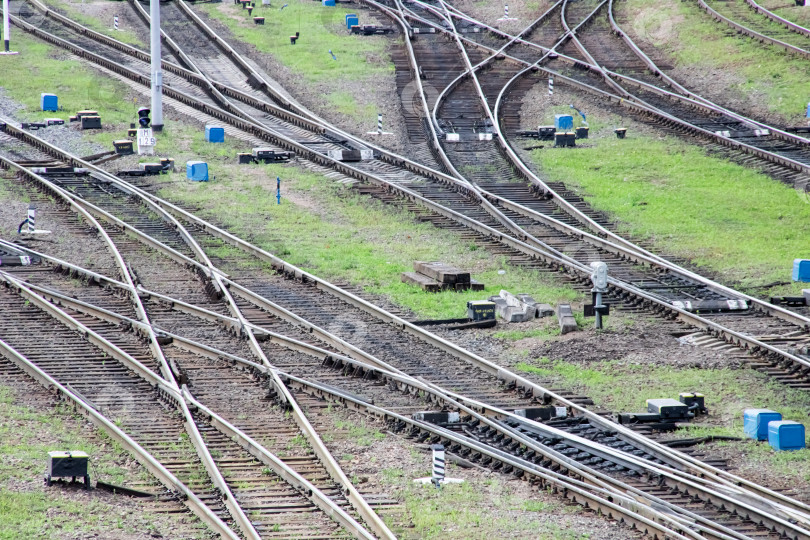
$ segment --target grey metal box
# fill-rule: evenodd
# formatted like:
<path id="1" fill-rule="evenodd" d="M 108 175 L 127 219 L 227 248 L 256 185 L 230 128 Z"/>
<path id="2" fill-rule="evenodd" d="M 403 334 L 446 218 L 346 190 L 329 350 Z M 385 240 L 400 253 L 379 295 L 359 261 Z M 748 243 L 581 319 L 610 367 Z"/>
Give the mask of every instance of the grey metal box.
<path id="1" fill-rule="evenodd" d="M 662 399 L 647 399 L 647 406 L 648 412 L 658 414 L 660 415 L 662 419 L 669 418 L 685 418 L 688 413 L 688 406 L 681 402 L 670 398 L 666 398 Z"/>

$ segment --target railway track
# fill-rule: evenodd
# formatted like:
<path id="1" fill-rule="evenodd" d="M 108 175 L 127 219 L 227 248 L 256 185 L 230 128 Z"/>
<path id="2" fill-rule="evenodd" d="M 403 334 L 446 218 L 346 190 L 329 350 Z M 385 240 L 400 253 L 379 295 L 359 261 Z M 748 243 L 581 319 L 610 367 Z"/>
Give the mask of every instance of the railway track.
<path id="1" fill-rule="evenodd" d="M 723 531 L 741 534 L 753 534 L 758 537 L 770 537 L 767 529 L 723 511 L 719 512 L 710 505 L 703 507 L 694 499 L 694 486 L 691 496 L 678 495 L 679 489 L 662 487 L 661 480 L 657 475 L 651 476 L 639 469 L 638 465 L 631 463 L 629 467 L 625 461 L 606 458 L 602 452 L 590 453 L 579 443 L 566 443 L 564 434 L 560 437 L 551 437 L 519 420 L 511 419 L 511 424 L 521 430 L 531 432 L 540 444 L 534 449 L 520 451 L 517 456 L 546 468 L 551 467 L 552 471 L 559 470 L 560 462 L 554 465 L 554 456 L 542 456 L 543 449 L 550 454 L 556 452 L 563 456 L 570 456 L 573 461 L 567 462 L 563 458 L 563 465 L 569 469 L 565 476 L 576 476 L 574 463 L 583 462 L 597 469 L 605 469 L 609 476 L 599 475 L 604 480 L 618 476 L 626 481 L 628 476 L 635 479 L 632 486 L 640 493 L 645 493 L 658 499 L 663 495 L 662 503 L 672 507 L 682 504 L 689 508 L 690 517 L 697 518 L 701 526 L 716 527 L 712 522 L 717 521 L 724 521 Z M 252 381 L 238 383 L 235 379 L 242 378 L 234 374 L 231 364 L 235 361 L 249 366 L 249 362 L 223 352 L 209 350 L 205 351 L 219 363 L 230 358 L 231 363 L 216 369 L 216 381 L 228 381 L 226 385 L 237 384 L 227 393 L 229 401 L 233 399 L 234 392 L 238 395 L 247 393 Z M 492 426 L 482 426 L 475 430 L 476 423 L 481 421 L 483 417 L 466 419 L 458 424 L 455 431 L 462 433 L 466 432 L 473 440 L 508 449 L 511 443 L 502 437 L 493 437 L 498 431 Z M 610 446 L 633 452 L 638 456 L 652 458 L 634 448 L 624 448 L 625 444 L 609 433 L 605 433 L 588 424 L 571 420 L 568 433 L 584 436 L 589 440 L 609 442 Z M 362 380 L 366 381 L 364 393 L 372 395 L 381 402 L 390 403 L 390 391 L 380 387 L 380 376 L 372 373 L 373 369 L 366 365 Z M 484 464 L 491 463 L 493 456 L 482 453 L 475 446 L 468 442 L 460 446 L 458 441 L 447 440 L 448 444 L 454 441 L 454 445 L 462 455 L 471 456 Z M 275 430 L 267 431 L 265 422 L 258 417 L 247 422 L 257 431 L 256 435 L 262 434 L 275 433 Z M 419 395 L 416 388 L 408 389 L 407 384 L 413 384 L 412 380 L 397 380 L 393 388 L 404 390 L 411 396 Z M 499 467 L 506 472 L 531 473 L 519 468 L 515 468 L 515 464 L 501 457 Z M 67 296 L 60 296 L 53 292 L 47 293 L 50 300 L 65 304 L 79 304 Z M 182 338 L 163 334 L 175 340 L 173 347 L 178 347 L 185 352 L 191 347 L 202 347 L 193 343 L 179 343 Z M 211 373 L 211 366 L 196 358 L 193 370 Z M 249 392 L 245 397 L 248 403 L 252 403 L 251 409 L 255 409 L 255 401 L 260 395 L 254 390 L 252 396 Z M 392 409 L 386 409 L 385 416 L 396 416 L 396 411 L 401 410 L 401 406 Z M 357 377 L 357 372 L 353 369 L 347 371 L 344 366 L 344 376 Z M 91 312 L 96 308 L 85 305 L 74 308 Z M 119 320 L 115 327 L 120 327 L 124 323 L 135 325 L 137 321 L 127 321 Z M 393 374 L 387 373 L 387 386 L 391 387 Z M 194 387 L 194 374 L 189 377 L 189 385 Z M 105 318 L 117 318 L 110 312 L 105 312 Z M 435 437 L 436 433 L 422 432 L 426 436 Z M 236 412 L 245 410 L 241 407 L 236 407 Z M 380 390 L 370 393 L 375 386 Z M 261 366 L 253 365 L 254 371 Z M 223 389 L 217 389 L 216 393 L 221 393 Z M 329 370 L 322 365 L 321 370 Z M 413 428 L 412 423 L 405 423 Z M 509 453 L 514 454 L 514 447 Z M 308 391 L 313 392 L 313 386 Z M 331 367 L 336 367 L 332 362 Z M 181 371 L 186 371 L 180 366 Z M 243 484 L 248 481 L 243 479 Z"/>

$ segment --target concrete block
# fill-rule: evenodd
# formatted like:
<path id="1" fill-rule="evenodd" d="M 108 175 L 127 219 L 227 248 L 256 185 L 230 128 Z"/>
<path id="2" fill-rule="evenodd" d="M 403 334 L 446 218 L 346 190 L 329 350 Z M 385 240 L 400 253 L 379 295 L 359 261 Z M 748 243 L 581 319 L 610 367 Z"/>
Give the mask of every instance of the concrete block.
<path id="1" fill-rule="evenodd" d="M 541 318 L 553 316 L 555 312 L 554 308 L 551 305 L 543 303 L 545 304 L 538 304 L 535 306 L 536 310 L 536 317 Z"/>
<path id="2" fill-rule="evenodd" d="M 561 330 L 561 334 L 564 334 L 578 330 L 578 326 L 573 314 L 570 304 L 558 304 L 557 309 L 557 315 Z"/>
<path id="3" fill-rule="evenodd" d="M 523 322 L 531 320 L 535 318 L 535 309 L 533 305 L 528 305 L 518 297 L 505 290 L 500 290 L 500 296 L 506 303 L 506 308 L 501 310 L 502 318 L 508 322 Z"/>
<path id="4" fill-rule="evenodd" d="M 810 305 L 810 289 L 802 289 L 802 294 L 805 300 L 805 302 L 809 307 Z"/>

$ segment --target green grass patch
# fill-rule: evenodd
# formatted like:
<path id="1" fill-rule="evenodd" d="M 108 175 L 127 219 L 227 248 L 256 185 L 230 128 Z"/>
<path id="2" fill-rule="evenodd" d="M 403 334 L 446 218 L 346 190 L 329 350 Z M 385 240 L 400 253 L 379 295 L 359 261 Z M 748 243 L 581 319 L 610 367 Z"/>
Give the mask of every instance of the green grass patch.
<path id="1" fill-rule="evenodd" d="M 269 54 L 287 67 L 293 69 L 309 82 L 332 81 L 355 79 L 372 81 L 374 77 L 393 72 L 394 68 L 386 51 L 388 38 L 372 36 L 361 36 L 349 34 L 345 25 L 345 14 L 357 12 L 356 8 L 324 7 L 318 2 L 299 0 L 277 1 L 272 8 L 265 8 L 258 4 L 252 15 L 265 17 L 265 26 L 256 26 L 246 10 L 229 2 L 217 4 L 202 4 L 195 8 L 224 23 L 238 39 L 254 45 L 260 53 Z M 301 33 L 296 45 L 291 45 L 289 37 L 297 32 Z M 333 52 L 338 60 L 333 60 L 329 50 Z M 287 8 L 280 9 L 287 2 Z"/>
<path id="2" fill-rule="evenodd" d="M 105 125 L 130 122 L 135 118 L 137 109 L 140 105 L 128 98 L 129 90 L 121 83 L 107 77 L 103 77 L 79 61 L 67 59 L 53 47 L 18 31 L 15 38 L 14 47 L 21 54 L 10 56 L 0 56 L 0 73 L 11 74 L 26 74 L 22 76 L 2 77 L 2 88 L 6 95 L 24 106 L 21 116 L 29 119 L 60 118 L 66 120 L 78 110 L 89 109 L 98 110 Z M 40 93 L 52 93 L 58 95 L 60 111 L 54 112 L 41 111 Z M 108 133 L 105 140 L 108 145 L 110 140 Z"/>
<path id="3" fill-rule="evenodd" d="M 743 436 L 742 411 L 747 408 L 768 408 L 781 412 L 785 420 L 806 421 L 810 405 L 806 391 L 789 388 L 756 371 L 747 369 L 708 369 L 630 364 L 618 361 L 597 362 L 587 366 L 542 358 L 515 364 L 516 371 L 535 375 L 549 381 L 574 388 L 593 398 L 596 405 L 617 412 L 646 411 L 646 399 L 670 397 L 676 399 L 680 392 L 695 391 L 703 393 L 706 397 L 710 416 L 705 420 L 699 417 L 694 425 L 688 426 L 678 434 L 688 438 L 710 435 Z M 793 453 L 775 452 L 764 442 L 758 445 L 750 445 L 750 453 L 785 474 L 799 475 L 810 480 L 810 451 L 804 450 Z"/>
<path id="4" fill-rule="evenodd" d="M 518 341 L 524 339 L 531 338 L 548 339 L 560 335 L 559 327 L 553 326 L 548 327 L 528 330 L 504 330 L 493 333 L 493 337 L 509 341 Z"/>
<path id="5" fill-rule="evenodd" d="M 508 261 L 492 254 L 481 246 L 458 242 L 455 235 L 423 223 L 415 223 L 408 212 L 359 195 L 354 191 L 323 177 L 283 165 L 222 166 L 212 171 L 220 176 L 216 182 L 188 183 L 178 174 L 169 177 L 161 195 L 199 208 L 202 215 L 224 224 L 227 228 L 288 261 L 327 279 L 343 279 L 362 286 L 369 292 L 388 296 L 396 303 L 410 308 L 423 318 L 456 318 L 464 315 L 467 301 L 498 293 L 502 288 L 531 294 L 534 298 L 553 303 L 560 299 L 573 300 L 580 296 L 570 289 L 556 284 L 552 276 L 509 266 Z M 472 270 L 475 278 L 487 284 L 484 292 L 454 292 L 428 293 L 400 281 L 400 272 L 411 270 L 414 260 L 442 260 Z M 282 204 L 276 202 L 276 175 L 282 178 Z"/>
<path id="6" fill-rule="evenodd" d="M 803 118 L 807 100 L 807 81 L 810 74 L 810 67 L 806 61 L 775 47 L 762 44 L 745 36 L 733 34 L 724 23 L 716 22 L 694 2 L 670 2 L 658 0 L 626 0 L 620 11 L 626 15 L 620 18 L 620 23 L 627 26 L 673 57 L 678 65 L 687 66 L 696 71 L 714 73 L 720 70 L 735 74 L 736 82 L 726 83 L 731 94 L 748 95 L 755 93 L 764 96 L 763 104 L 770 110 L 794 121 L 799 121 Z M 688 86 L 688 81 L 680 81 Z"/>
<path id="7" fill-rule="evenodd" d="M 782 0 L 758 0 L 757 3 L 781 17 L 799 24 L 805 27 L 810 26 L 810 13 L 805 6 L 798 6 L 793 3 Z"/>
<path id="8" fill-rule="evenodd" d="M 79 3 L 74 0 L 43 0 L 43 3 L 54 9 L 69 18 L 87 27 L 100 33 L 108 35 L 121 42 L 139 47 L 148 49 L 148 44 L 143 43 L 133 30 L 123 29 L 119 24 L 119 30 L 115 31 L 113 25 L 113 15 L 109 15 L 109 20 L 101 20 L 97 17 L 83 14 L 72 5 L 75 3 Z M 120 16 L 125 9 L 131 9 L 122 2 L 118 2 L 122 5 Z"/>
<path id="9" fill-rule="evenodd" d="M 424 539 L 451 538 L 506 538 L 529 537 L 544 540 L 583 540 L 589 538 L 588 534 L 577 532 L 560 523 L 559 513 L 565 513 L 565 508 L 556 502 L 552 503 L 535 500 L 523 500 L 511 494 L 507 486 L 498 479 L 445 485 L 440 491 L 429 485 L 414 484 L 397 469 L 383 470 L 384 481 L 399 484 L 403 491 L 402 495 L 408 515 L 415 526 L 407 535 Z M 488 520 L 481 508 L 487 508 L 487 513 L 503 516 Z M 550 515 L 553 511 L 558 514 L 556 519 Z M 511 513 L 512 511 L 526 512 L 529 514 Z"/>
<path id="10" fill-rule="evenodd" d="M 726 282 L 739 283 L 744 287 L 790 281 L 793 259 L 810 255 L 806 241 L 810 219 L 810 202 L 794 190 L 762 174 L 722 159 L 706 155 L 702 149 L 670 137 L 656 139 L 631 133 L 624 141 L 613 137 L 611 131 L 619 118 L 597 114 L 590 115 L 592 137 L 586 144 L 590 147 L 564 151 L 548 149 L 532 151 L 532 157 L 551 180 L 564 182 L 582 190 L 582 194 L 593 207 L 607 212 L 619 220 L 621 231 L 636 238 L 651 239 L 658 251 L 687 257 L 697 264 L 720 273 Z M 800 285 L 791 285 L 780 290 L 786 293 L 799 293 Z"/>

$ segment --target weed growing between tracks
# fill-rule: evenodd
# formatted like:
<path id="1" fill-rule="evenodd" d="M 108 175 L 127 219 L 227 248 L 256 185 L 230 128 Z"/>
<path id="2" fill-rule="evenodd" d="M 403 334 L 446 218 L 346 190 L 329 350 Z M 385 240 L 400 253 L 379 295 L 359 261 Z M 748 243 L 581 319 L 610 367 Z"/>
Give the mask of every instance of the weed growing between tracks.
<path id="1" fill-rule="evenodd" d="M 671 55 L 681 72 L 674 77 L 681 83 L 702 94 L 701 89 L 695 87 L 691 76 L 701 79 L 703 84 L 715 84 L 714 92 L 722 102 L 743 112 L 750 107 L 760 108 L 760 103 L 749 102 L 741 107 L 727 102 L 735 96 L 747 101 L 752 94 L 762 97 L 766 109 L 793 123 L 802 122 L 807 102 L 807 81 L 810 74 L 807 61 L 773 46 L 766 45 L 742 35 L 736 35 L 724 23 L 716 22 L 694 2 L 672 2 L 657 0 L 628 0 L 617 4 L 622 15 L 619 20 L 625 31 L 644 40 L 643 49 L 655 45 L 662 53 Z M 703 74 L 712 74 L 710 79 Z M 783 7 L 788 2 L 780 2 Z"/>
<path id="2" fill-rule="evenodd" d="M 216 165 L 217 182 L 190 183 L 178 174 L 161 177 L 165 184 L 159 195 L 199 209 L 199 214 L 222 224 L 228 229 L 292 263 L 327 279 L 338 279 L 362 286 L 368 292 L 387 296 L 399 305 L 407 307 L 423 318 L 454 318 L 466 316 L 466 301 L 498 293 L 502 288 L 531 294 L 539 301 L 554 303 L 560 299 L 572 300 L 580 297 L 574 291 L 558 284 L 552 275 L 530 271 L 511 266 L 506 258 L 496 256 L 474 242 L 461 243 L 453 233 L 440 230 L 429 224 L 415 222 L 408 212 L 358 194 L 351 189 L 314 174 L 285 165 L 238 165 Z M 443 260 L 472 271 L 475 278 L 488 286 L 484 292 L 459 292 L 425 293 L 418 288 L 400 282 L 400 272 L 411 270 L 413 260 Z M 276 199 L 276 175 L 282 178 L 282 204 L 278 205 Z M 193 139 L 201 139 L 202 133 L 193 133 Z M 187 141 L 176 145 L 190 147 Z"/>
<path id="3" fill-rule="evenodd" d="M 720 273 L 724 282 L 741 284 L 742 288 L 778 283 L 785 284 L 774 292 L 801 295 L 801 284 L 789 284 L 793 258 L 808 256 L 806 241 L 810 219 L 810 206 L 797 195 L 796 191 L 766 176 L 720 158 L 707 156 L 702 149 L 671 137 L 653 138 L 648 130 L 632 131 L 625 140 L 616 139 L 611 132 L 620 119 L 593 111 L 589 116 L 592 137 L 576 149 L 551 149 L 534 150 L 531 155 L 549 178 L 581 189 L 583 195 L 592 206 L 617 218 L 623 231 L 636 238 L 653 240 L 657 251 L 688 258 L 698 265 Z"/>

